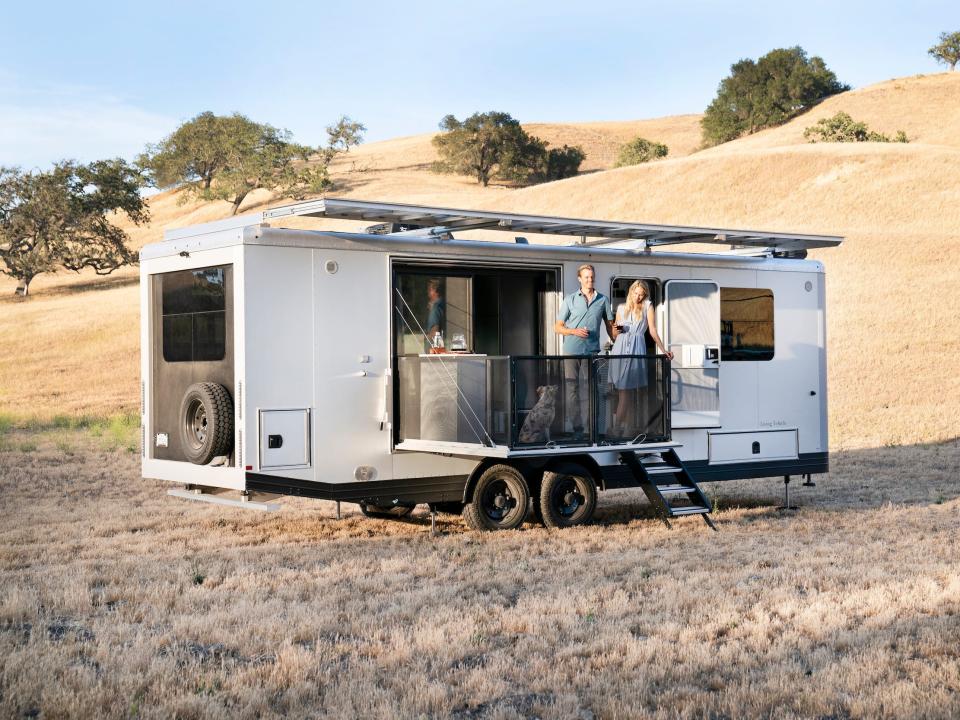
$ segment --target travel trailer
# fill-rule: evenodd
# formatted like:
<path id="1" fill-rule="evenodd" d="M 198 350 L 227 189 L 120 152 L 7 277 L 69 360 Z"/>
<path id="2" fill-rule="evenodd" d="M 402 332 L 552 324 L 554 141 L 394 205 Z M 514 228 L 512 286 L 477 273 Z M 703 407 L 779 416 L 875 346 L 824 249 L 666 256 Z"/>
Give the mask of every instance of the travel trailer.
<path id="1" fill-rule="evenodd" d="M 183 485 L 170 494 L 212 502 L 273 510 L 276 496 L 299 496 L 357 503 L 368 516 L 401 517 L 423 502 L 434 512 L 461 512 L 472 529 L 515 529 L 530 516 L 553 528 L 587 523 L 595 510 L 598 491 L 634 487 L 644 492 L 664 522 L 690 514 L 709 520 L 711 505 L 698 483 L 745 478 L 807 476 L 828 471 L 824 265 L 806 258 L 807 249 L 840 245 L 841 237 L 654 225 L 439 208 L 327 198 L 176 230 L 141 251 L 142 476 Z M 656 328 L 673 357 L 657 353 L 652 342 L 635 355 L 611 355 L 605 328 L 600 355 L 565 356 L 555 326 L 563 297 L 578 290 L 578 267 L 593 265 L 596 288 L 620 306 L 631 284 L 641 281 L 655 310 Z M 306 230 L 274 226 L 295 216 L 355 221 L 356 230 Z M 719 252 L 663 252 L 659 247 L 689 243 L 718 246 Z M 636 380 L 626 387 L 616 381 L 626 366 Z"/>

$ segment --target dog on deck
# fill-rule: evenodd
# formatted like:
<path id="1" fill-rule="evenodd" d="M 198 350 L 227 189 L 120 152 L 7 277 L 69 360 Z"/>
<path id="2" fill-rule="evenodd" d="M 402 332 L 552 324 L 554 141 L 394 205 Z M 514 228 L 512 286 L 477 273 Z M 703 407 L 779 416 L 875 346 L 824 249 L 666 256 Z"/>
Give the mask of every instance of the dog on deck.
<path id="1" fill-rule="evenodd" d="M 550 429 L 555 417 L 558 385 L 550 385 L 537 387 L 538 400 L 527 416 L 522 426 L 519 436 L 520 442 L 525 443 L 550 442 Z"/>

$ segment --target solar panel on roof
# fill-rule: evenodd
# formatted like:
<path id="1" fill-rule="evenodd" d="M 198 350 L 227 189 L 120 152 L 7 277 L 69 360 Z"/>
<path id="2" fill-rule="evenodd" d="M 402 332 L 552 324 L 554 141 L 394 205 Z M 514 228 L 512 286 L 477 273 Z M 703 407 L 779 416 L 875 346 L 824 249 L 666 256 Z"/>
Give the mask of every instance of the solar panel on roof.
<path id="1" fill-rule="evenodd" d="M 685 243 L 701 243 L 773 248 L 790 251 L 841 245 L 843 238 L 838 236 L 801 234 L 682 226 L 672 226 L 557 217 L 433 207 L 332 198 L 326 198 L 269 209 L 262 213 L 263 220 L 295 216 L 318 217 L 444 228 L 449 230 L 480 229 L 572 236 L 581 238 L 580 244 L 614 246 L 639 242 L 646 247 Z"/>

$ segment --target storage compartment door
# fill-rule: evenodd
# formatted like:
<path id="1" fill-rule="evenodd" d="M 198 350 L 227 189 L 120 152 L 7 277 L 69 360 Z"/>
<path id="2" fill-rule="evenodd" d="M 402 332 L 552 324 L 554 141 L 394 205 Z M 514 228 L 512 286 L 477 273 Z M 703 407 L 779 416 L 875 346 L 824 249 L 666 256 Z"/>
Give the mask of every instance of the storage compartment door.
<path id="1" fill-rule="evenodd" d="M 719 433 L 708 433 L 709 463 L 715 464 L 794 459 L 798 458 L 798 433 L 796 429 L 785 430 Z"/>
<path id="2" fill-rule="evenodd" d="M 292 410 L 261 410 L 259 417 L 260 423 L 259 444 L 261 469 L 275 469 L 306 468 L 310 466 L 310 411 L 306 409 L 294 409 Z"/>
<path id="3" fill-rule="evenodd" d="M 666 313 L 666 344 L 675 355 L 671 365 L 671 424 L 674 428 L 720 427 L 719 398 L 720 298 L 719 288 L 716 282 L 695 280 L 670 280 L 665 285 Z"/>

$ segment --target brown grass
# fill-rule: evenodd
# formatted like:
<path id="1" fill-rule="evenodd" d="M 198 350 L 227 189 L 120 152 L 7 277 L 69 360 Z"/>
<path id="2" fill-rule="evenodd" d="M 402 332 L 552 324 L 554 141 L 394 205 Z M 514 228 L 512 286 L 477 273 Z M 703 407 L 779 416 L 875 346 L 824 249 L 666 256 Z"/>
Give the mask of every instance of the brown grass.
<path id="1" fill-rule="evenodd" d="M 0 457 L 0 678 L 0 717 L 382 717 L 395 718 L 956 717 L 960 710 L 960 581 L 956 516 L 960 508 L 960 441 L 835 453 L 832 473 L 813 489 L 793 488 L 804 508 L 793 514 L 778 513 L 780 486 L 767 480 L 706 486 L 718 505 L 718 535 L 691 518 L 668 531 L 654 519 L 638 491 L 603 494 L 596 525 L 558 533 L 527 525 L 520 531 L 488 535 L 467 533 L 458 517 L 442 516 L 442 536 L 432 540 L 422 507 L 411 522 L 371 521 L 349 504 L 336 522 L 331 503 L 291 499 L 276 515 L 217 508 L 168 498 L 161 483 L 140 480 L 136 455 L 78 431 L 6 431 Z"/>

